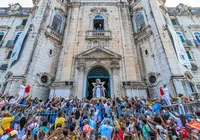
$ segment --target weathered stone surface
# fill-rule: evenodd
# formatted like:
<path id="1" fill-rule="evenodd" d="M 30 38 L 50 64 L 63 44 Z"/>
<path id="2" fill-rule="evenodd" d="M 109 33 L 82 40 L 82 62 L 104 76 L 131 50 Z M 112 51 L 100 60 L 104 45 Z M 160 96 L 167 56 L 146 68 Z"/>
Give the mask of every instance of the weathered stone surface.
<path id="1" fill-rule="evenodd" d="M 18 32 L 22 32 L 27 28 L 31 28 L 26 38 L 18 60 L 12 67 L 9 67 L 5 70 L 0 70 L 0 83 L 2 92 L 8 92 L 13 95 L 17 94 L 20 85 L 23 79 L 27 79 L 27 84 L 31 84 L 31 90 L 30 94 L 34 97 L 47 98 L 54 95 L 66 97 L 72 96 L 86 97 L 87 84 L 87 75 L 91 69 L 100 66 L 104 68 L 108 71 L 110 80 L 110 89 L 111 97 L 115 97 L 128 96 L 132 97 L 137 96 L 147 96 L 147 88 L 150 96 L 160 97 L 159 90 L 160 86 L 166 83 L 172 96 L 181 93 L 188 97 L 194 93 L 199 92 L 200 84 L 200 74 L 199 69 L 192 71 L 179 63 L 171 38 L 165 24 L 170 24 L 175 30 L 182 33 L 185 39 L 184 47 L 191 55 L 191 63 L 199 67 L 200 61 L 200 45 L 195 37 L 194 33 L 200 31 L 200 8 L 192 8 L 181 4 L 174 8 L 165 8 L 165 0 L 153 0 L 149 1 L 145 0 L 130 1 L 112 0 L 54 0 L 50 1 L 46 0 L 33 0 L 34 8 L 24 8 L 17 4 L 12 4 L 7 8 L 0 8 L 0 30 L 4 35 L 0 43 L 0 67 L 9 63 L 8 53 L 12 51 L 13 47 L 6 47 L 9 41 L 14 39 Z M 104 30 L 95 30 L 93 17 L 98 14 L 102 14 L 104 19 L 103 26 Z M 53 21 L 56 14 L 59 14 L 62 21 L 59 30 L 55 29 Z M 142 14 L 144 18 L 144 25 L 138 29 L 136 18 L 138 13 Z M 177 24 L 172 26 L 170 19 L 175 19 Z M 31 27 L 27 27 L 30 20 L 32 23 Z M 27 24 L 22 23 L 23 20 L 27 20 Z"/>

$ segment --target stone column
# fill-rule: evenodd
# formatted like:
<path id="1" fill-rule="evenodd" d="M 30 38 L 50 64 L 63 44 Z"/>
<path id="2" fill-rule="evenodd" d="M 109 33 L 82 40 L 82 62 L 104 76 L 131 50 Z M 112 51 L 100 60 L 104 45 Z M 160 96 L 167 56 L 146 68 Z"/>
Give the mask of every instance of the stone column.
<path id="1" fill-rule="evenodd" d="M 120 80 L 119 73 L 120 75 L 119 70 L 120 69 L 119 62 L 116 60 L 115 60 L 111 62 L 112 75 L 112 79 L 113 87 L 112 86 L 113 91 L 110 93 L 112 93 L 111 95 L 112 99 L 114 97 L 121 97 L 120 88 Z"/>
<path id="2" fill-rule="evenodd" d="M 76 93 L 75 91 L 75 96 L 81 97 L 81 98 L 85 97 L 85 92 L 82 90 L 84 90 L 83 86 L 84 88 L 84 80 L 85 66 L 85 62 L 81 61 L 83 62 L 78 62 L 78 68 L 77 66 L 78 70 L 78 74 L 77 85 L 76 83 L 77 87 L 74 87 L 78 89 L 75 89 Z"/>

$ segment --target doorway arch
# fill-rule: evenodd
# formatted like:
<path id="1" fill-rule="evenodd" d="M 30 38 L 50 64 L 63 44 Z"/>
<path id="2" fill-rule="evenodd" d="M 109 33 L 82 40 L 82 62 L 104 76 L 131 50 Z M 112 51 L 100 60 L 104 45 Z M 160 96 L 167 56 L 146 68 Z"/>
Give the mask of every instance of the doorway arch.
<path id="1" fill-rule="evenodd" d="M 110 76 L 109 72 L 103 67 L 101 66 L 97 66 L 93 68 L 88 72 L 86 83 L 86 98 L 88 99 L 92 99 L 93 97 L 93 88 L 94 88 L 92 84 L 92 83 L 96 81 L 96 79 L 100 79 L 102 81 L 100 82 L 105 82 L 104 86 L 106 90 L 105 92 L 105 96 L 106 98 L 110 98 L 111 97 L 110 92 Z"/>

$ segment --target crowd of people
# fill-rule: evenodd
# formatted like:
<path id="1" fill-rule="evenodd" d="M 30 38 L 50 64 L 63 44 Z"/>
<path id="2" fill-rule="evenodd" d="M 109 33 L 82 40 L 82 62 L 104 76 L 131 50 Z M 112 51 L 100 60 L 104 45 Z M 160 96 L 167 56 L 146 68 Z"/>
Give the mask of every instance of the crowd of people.
<path id="1" fill-rule="evenodd" d="M 152 99 L 141 97 L 127 98 L 129 97 L 111 99 L 101 98 L 94 98 L 90 100 L 86 99 L 80 99 L 76 97 L 64 98 L 55 96 L 46 100 L 32 99 L 30 95 L 25 95 L 23 91 L 25 87 L 21 86 L 21 89 L 18 95 L 14 96 L 9 96 L 9 94 L 4 94 L 0 95 L 0 140 L 76 140 L 169 140 L 173 139 L 182 140 L 199 139 L 199 133 L 198 129 L 191 129 L 186 126 L 187 122 L 195 121 L 198 122 L 200 113 L 196 112 L 190 117 L 186 117 L 185 112 L 181 111 L 172 112 L 167 105 L 171 105 L 174 101 L 180 104 L 184 102 L 190 102 L 191 100 L 180 95 L 175 98 L 171 98 L 167 92 L 166 86 L 160 89 L 163 99 Z M 49 119 L 53 111 L 57 117 Z"/>

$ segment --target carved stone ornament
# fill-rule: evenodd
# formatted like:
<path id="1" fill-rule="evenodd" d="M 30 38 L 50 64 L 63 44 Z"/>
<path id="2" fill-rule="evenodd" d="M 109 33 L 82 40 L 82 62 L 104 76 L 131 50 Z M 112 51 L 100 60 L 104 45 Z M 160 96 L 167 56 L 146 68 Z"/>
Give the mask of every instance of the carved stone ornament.
<path id="1" fill-rule="evenodd" d="M 178 11 L 178 15 L 190 15 L 192 12 L 192 10 L 191 6 L 188 6 L 181 3 L 182 4 L 180 4 L 176 7 L 177 13 Z"/>
<path id="2" fill-rule="evenodd" d="M 41 86 L 45 87 L 49 86 L 52 82 L 52 76 L 51 78 L 50 74 L 43 72 L 45 73 L 38 73 L 36 77 L 36 82 Z"/>
<path id="3" fill-rule="evenodd" d="M 95 7 L 91 9 L 91 12 L 98 13 L 108 12 L 107 11 L 107 9 L 102 7 L 102 8 Z"/>
<path id="4" fill-rule="evenodd" d="M 39 5 L 37 4 L 41 1 L 39 0 L 32 0 L 32 2 L 34 6 Z"/>
<path id="5" fill-rule="evenodd" d="M 146 81 L 150 87 L 152 87 L 156 86 L 160 83 L 161 79 L 160 77 L 160 73 L 151 72 L 149 73 L 148 74 L 146 78 L 147 81 Z"/>
<path id="6" fill-rule="evenodd" d="M 63 88 L 69 87 L 71 89 L 73 86 L 73 81 L 56 81 L 58 82 L 53 82 L 51 86 L 51 88 L 62 88 L 65 87 Z"/>
<path id="7" fill-rule="evenodd" d="M 19 3 L 14 3 L 16 4 L 11 3 L 13 4 L 9 4 L 8 14 L 9 13 L 11 15 L 16 14 L 20 14 L 22 7 Z"/>
<path id="8" fill-rule="evenodd" d="M 8 72 L 5 77 L 6 80 L 12 77 L 13 73 L 12 72 Z"/>
<path id="9" fill-rule="evenodd" d="M 108 41 L 99 41 L 95 40 L 93 41 L 88 41 L 87 49 L 95 48 L 96 47 L 100 47 L 108 49 L 110 49 L 110 46 Z"/>
<path id="10" fill-rule="evenodd" d="M 77 63 L 77 69 L 81 70 L 85 70 L 86 64 L 84 59 L 79 59 Z"/>
<path id="11" fill-rule="evenodd" d="M 113 59 L 111 63 L 111 69 L 120 69 L 120 65 L 119 60 L 115 59 L 117 60 Z"/>
<path id="12" fill-rule="evenodd" d="M 6 25 L 0 25 L 0 30 L 4 31 L 10 29 L 10 26 Z"/>
<path id="13" fill-rule="evenodd" d="M 187 81 L 188 81 L 193 84 L 195 84 L 194 78 L 192 74 L 191 73 L 187 71 L 188 72 L 185 72 L 184 76 L 186 77 Z"/>
<path id="14" fill-rule="evenodd" d="M 87 61 L 87 59 L 92 60 L 92 59 L 97 60 L 95 59 L 107 60 L 109 59 L 114 60 L 112 59 L 116 60 L 120 60 L 121 59 L 121 55 L 118 54 L 108 49 L 100 47 L 94 47 L 96 48 L 89 49 L 77 55 L 76 58 L 78 60 L 85 59 L 83 60 Z"/>
<path id="15" fill-rule="evenodd" d="M 121 55 L 120 55 L 105 48 L 99 47 L 94 47 L 96 48 L 89 49 L 81 53 L 76 56 L 77 69 L 82 70 L 84 70 L 86 66 L 87 67 L 88 67 L 87 64 L 88 61 L 94 61 L 95 63 L 99 63 L 103 61 L 108 61 L 112 62 L 110 64 L 111 69 L 119 69 L 120 67 L 120 62 L 119 62 L 121 59 Z"/>
<path id="16" fill-rule="evenodd" d="M 195 29 L 200 29 L 200 25 L 196 24 L 198 25 L 189 25 L 189 28 L 192 29 L 197 30 Z"/>
<path id="17" fill-rule="evenodd" d="M 122 83 L 124 88 L 127 89 L 147 89 L 147 87 L 144 82 L 128 81 L 123 81 Z"/>

